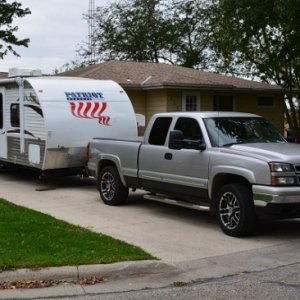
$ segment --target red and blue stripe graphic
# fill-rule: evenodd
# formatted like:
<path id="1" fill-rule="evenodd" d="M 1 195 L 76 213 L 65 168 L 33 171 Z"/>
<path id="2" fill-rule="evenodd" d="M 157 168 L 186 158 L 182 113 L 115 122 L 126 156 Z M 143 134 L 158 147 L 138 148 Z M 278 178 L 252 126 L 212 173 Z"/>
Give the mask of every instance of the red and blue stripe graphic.
<path id="1" fill-rule="evenodd" d="M 98 119 L 100 124 L 103 125 L 109 125 L 110 117 L 102 115 L 106 109 L 107 107 L 107 102 L 102 102 L 80 101 L 69 101 L 72 114 L 77 118 Z"/>

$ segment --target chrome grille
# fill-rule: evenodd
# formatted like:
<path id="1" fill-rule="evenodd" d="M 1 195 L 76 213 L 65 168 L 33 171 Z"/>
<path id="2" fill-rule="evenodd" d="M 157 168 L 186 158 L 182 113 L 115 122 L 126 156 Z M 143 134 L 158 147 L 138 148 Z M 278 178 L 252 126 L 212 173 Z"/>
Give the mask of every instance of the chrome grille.
<path id="1" fill-rule="evenodd" d="M 299 186 L 300 184 L 300 165 L 294 165 L 294 166 L 296 172 L 298 183 Z"/>

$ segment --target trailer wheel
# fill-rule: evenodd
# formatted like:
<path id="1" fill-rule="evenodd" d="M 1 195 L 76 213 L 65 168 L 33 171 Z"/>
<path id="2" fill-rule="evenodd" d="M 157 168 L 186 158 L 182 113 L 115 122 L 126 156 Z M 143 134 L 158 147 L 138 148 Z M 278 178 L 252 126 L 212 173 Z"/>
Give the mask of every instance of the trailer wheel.
<path id="1" fill-rule="evenodd" d="M 98 178 L 98 187 L 101 198 L 104 203 L 108 205 L 119 205 L 123 204 L 127 201 L 128 195 L 128 188 L 123 185 L 121 181 L 120 177 L 116 168 L 112 166 L 108 166 L 103 168 L 100 173 Z"/>
<path id="2" fill-rule="evenodd" d="M 229 184 L 222 187 L 219 192 L 217 197 L 217 214 L 216 214 L 218 222 L 221 228 L 225 234 L 235 237 L 248 235 L 254 230 L 255 226 L 256 217 L 254 209 L 254 205 L 252 199 L 252 193 L 249 187 L 244 184 L 237 183 L 235 184 Z"/>

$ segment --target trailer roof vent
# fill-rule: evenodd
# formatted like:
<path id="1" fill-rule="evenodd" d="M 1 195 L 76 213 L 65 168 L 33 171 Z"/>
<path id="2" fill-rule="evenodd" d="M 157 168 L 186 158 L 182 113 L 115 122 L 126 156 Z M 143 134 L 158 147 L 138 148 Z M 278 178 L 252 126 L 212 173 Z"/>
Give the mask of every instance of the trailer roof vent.
<path id="1" fill-rule="evenodd" d="M 10 68 L 9 71 L 8 76 L 9 78 L 16 77 L 27 77 L 42 76 L 42 71 L 38 69 L 24 69 L 14 68 Z"/>

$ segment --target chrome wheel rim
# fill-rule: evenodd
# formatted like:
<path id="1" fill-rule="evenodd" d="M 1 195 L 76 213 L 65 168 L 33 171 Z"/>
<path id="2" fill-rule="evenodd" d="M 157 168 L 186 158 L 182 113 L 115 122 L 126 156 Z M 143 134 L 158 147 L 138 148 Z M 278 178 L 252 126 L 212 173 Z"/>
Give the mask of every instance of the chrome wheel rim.
<path id="1" fill-rule="evenodd" d="M 219 213 L 220 219 L 222 223 L 226 228 L 230 230 L 234 230 L 239 225 L 240 219 L 240 207 L 239 202 L 237 198 L 233 193 L 229 192 L 223 194 L 220 200 L 219 205 Z"/>
<path id="2" fill-rule="evenodd" d="M 114 197 L 116 190 L 115 185 L 115 181 L 113 176 L 109 172 L 105 172 L 107 173 L 104 173 L 101 179 L 101 183 L 100 184 L 101 188 L 101 192 L 103 196 L 107 201 L 111 201 Z"/>

